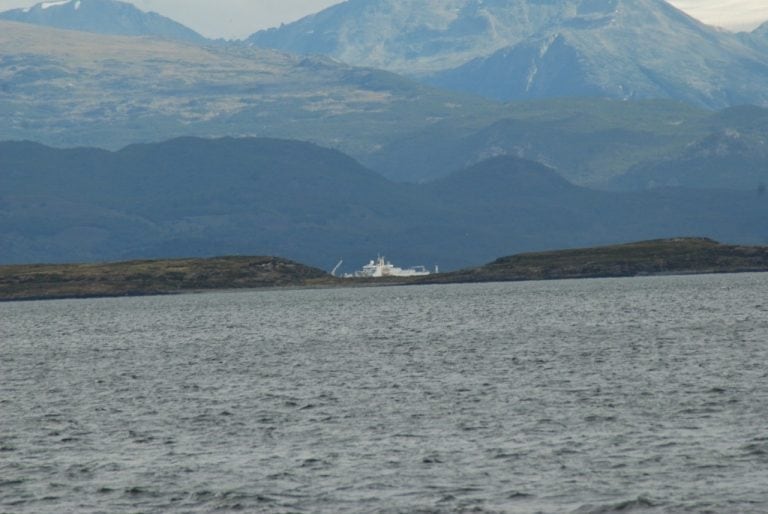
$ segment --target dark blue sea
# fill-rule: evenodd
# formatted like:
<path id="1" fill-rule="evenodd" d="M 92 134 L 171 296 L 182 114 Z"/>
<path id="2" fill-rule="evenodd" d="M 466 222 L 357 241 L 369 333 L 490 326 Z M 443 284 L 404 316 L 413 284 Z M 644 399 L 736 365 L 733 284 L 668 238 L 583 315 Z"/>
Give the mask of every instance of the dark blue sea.
<path id="1" fill-rule="evenodd" d="M 238 292 L 159 297 L 12 303 L 0 304 L 0 513 L 194 513 L 223 512 L 316 513 L 363 512 L 405 513 L 474 512 L 535 513 L 768 513 L 768 273 L 444 286 Z"/>

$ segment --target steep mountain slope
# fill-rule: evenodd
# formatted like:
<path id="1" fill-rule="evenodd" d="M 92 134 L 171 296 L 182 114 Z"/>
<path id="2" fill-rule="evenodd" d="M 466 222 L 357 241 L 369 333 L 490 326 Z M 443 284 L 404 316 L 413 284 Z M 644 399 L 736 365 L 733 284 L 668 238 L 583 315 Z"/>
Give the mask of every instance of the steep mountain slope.
<path id="1" fill-rule="evenodd" d="M 455 69 L 436 74 L 430 82 L 443 87 L 467 91 L 502 100 L 572 96 L 595 96 L 625 99 L 644 98 L 672 98 L 711 108 L 748 103 L 768 105 L 768 60 L 764 54 L 742 44 L 735 35 L 711 29 L 682 14 L 660 0 L 617 0 L 602 3 L 610 7 L 575 17 L 566 24 L 548 29 L 486 57 L 479 58 Z"/>
<path id="2" fill-rule="evenodd" d="M 444 271 L 479 263 L 510 253 L 682 235 L 702 235 L 739 243 L 765 243 L 768 202 L 755 192 L 665 190 L 631 193 L 600 192 L 574 186 L 543 165 L 511 157 L 494 158 L 435 182 L 417 186 L 389 182 L 339 152 L 304 143 L 270 139 L 208 139 L 182 138 L 159 144 L 133 145 L 117 152 L 89 149 L 56 150 L 31 143 L 0 143 L 0 263 L 59 262 L 234 254 L 281 256 L 329 269 L 343 256 L 349 272 L 380 252 L 402 265 L 439 264 Z"/>
<path id="3" fill-rule="evenodd" d="M 0 13 L 0 19 L 65 29 L 105 34 L 131 36 L 149 36 L 201 44 L 208 40 L 196 32 L 168 18 L 152 12 L 144 12 L 129 3 L 117 0 L 60 0 L 40 3 L 30 8 L 15 9 Z"/>
<path id="4" fill-rule="evenodd" d="M 253 34 L 247 41 L 253 45 L 305 54 L 323 54 L 346 62 L 416 75 L 454 67 L 480 55 L 486 55 L 535 33 L 556 21 L 563 13 L 557 2 L 530 2 L 524 0 L 349 0 L 293 23 Z"/>
<path id="5" fill-rule="evenodd" d="M 768 48 L 768 22 L 761 25 L 753 31 L 747 35 L 747 41 L 757 46 L 762 49 Z"/>
<path id="6" fill-rule="evenodd" d="M 277 29 L 259 32 L 249 39 L 250 44 L 303 53 L 321 53 L 353 64 L 379 67 L 423 78 L 432 84 L 503 100 L 571 96 L 606 96 L 614 98 L 671 98 L 709 107 L 721 107 L 743 103 L 768 104 L 768 57 L 734 35 L 703 25 L 661 0 L 554 0 L 540 3 L 523 0 L 453 0 L 437 2 L 418 0 L 351 0 Z"/>

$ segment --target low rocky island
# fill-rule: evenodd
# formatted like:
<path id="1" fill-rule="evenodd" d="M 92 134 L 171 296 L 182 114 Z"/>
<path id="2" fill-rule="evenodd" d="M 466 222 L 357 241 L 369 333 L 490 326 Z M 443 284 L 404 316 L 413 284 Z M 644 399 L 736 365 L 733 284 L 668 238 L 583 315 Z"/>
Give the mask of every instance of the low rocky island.
<path id="1" fill-rule="evenodd" d="M 768 271 L 768 246 L 743 246 L 722 244 L 708 238 L 672 238 L 590 248 L 519 254 L 501 258 L 486 265 L 428 277 L 419 282 L 440 283 L 541 280 L 614 277 L 627 277 L 649 275 L 670 275 L 757 272 Z"/>
<path id="2" fill-rule="evenodd" d="M 591 248 L 520 254 L 501 258 L 484 266 L 419 277 L 398 277 L 342 279 L 334 277 L 322 270 L 275 257 L 226 257 L 203 259 L 152 260 L 97 264 L 28 265 L 0 266 L 0 301 L 152 295 L 215 290 L 290 287 L 308 287 L 489 282 L 687 274 L 761 272 L 768 271 L 768 246 L 725 245 L 707 238 L 676 238 Z"/>
<path id="3" fill-rule="evenodd" d="M 130 261 L 121 263 L 0 266 L 0 301 L 152 295 L 212 290 L 241 289 L 272 287 L 300 287 L 329 284 L 334 280 L 324 271 L 287 260 L 273 257 L 219 257 L 221 258 Z"/>

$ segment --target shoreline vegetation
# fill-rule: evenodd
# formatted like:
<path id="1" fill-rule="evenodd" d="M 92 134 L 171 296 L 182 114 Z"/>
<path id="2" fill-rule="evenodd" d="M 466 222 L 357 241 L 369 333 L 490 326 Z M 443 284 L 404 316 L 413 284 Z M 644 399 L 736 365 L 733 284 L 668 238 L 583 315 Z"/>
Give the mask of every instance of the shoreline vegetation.
<path id="1" fill-rule="evenodd" d="M 231 257 L 147 260 L 93 264 L 60 264 L 12 265 L 0 266 L 0 301 L 142 296 L 239 289 L 409 285 L 493 282 L 670 275 L 756 272 L 768 272 L 768 246 L 725 245 L 707 238 L 674 238 L 589 248 L 520 254 L 502 258 L 485 265 L 451 272 L 411 278 L 345 279 L 334 277 L 322 270 L 284 259 L 273 257 Z"/>

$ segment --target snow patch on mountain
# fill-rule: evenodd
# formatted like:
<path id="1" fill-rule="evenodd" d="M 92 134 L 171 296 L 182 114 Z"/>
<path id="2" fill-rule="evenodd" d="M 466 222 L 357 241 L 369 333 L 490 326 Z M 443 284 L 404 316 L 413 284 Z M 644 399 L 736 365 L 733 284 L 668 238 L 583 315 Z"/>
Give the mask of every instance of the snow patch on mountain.
<path id="1" fill-rule="evenodd" d="M 48 9 L 52 7 L 60 6 L 65 5 L 71 3 L 72 0 L 61 0 L 63 1 L 45 2 L 41 4 L 40 3 L 40 8 L 44 10 Z"/>

